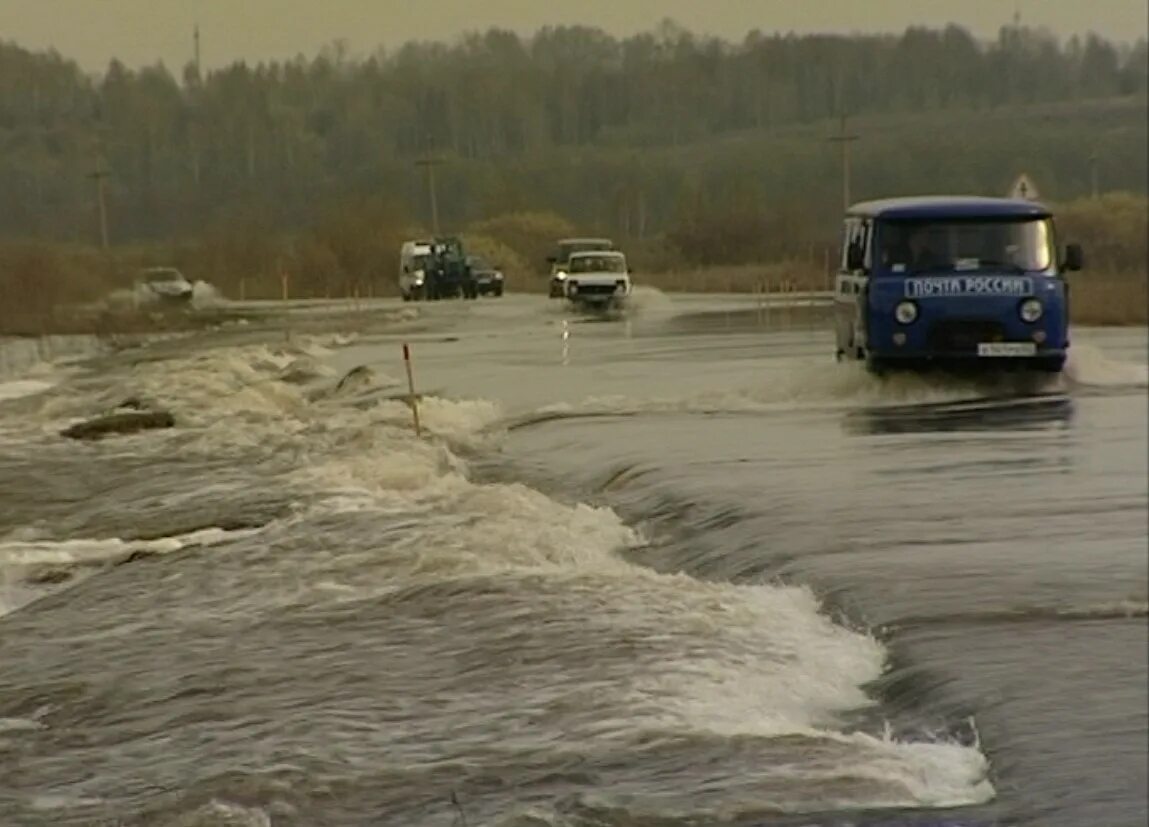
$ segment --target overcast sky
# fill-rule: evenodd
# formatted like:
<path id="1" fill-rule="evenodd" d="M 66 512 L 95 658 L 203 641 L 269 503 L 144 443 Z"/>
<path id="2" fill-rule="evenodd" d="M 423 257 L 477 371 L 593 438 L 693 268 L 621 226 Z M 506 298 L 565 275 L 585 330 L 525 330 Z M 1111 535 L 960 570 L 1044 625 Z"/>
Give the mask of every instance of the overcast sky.
<path id="1" fill-rule="evenodd" d="M 133 67 L 161 60 L 175 70 L 191 59 L 193 25 L 200 24 L 202 61 L 208 68 L 243 59 L 249 62 L 314 55 L 324 44 L 345 38 L 354 54 L 368 53 L 380 45 L 392 47 L 410 39 L 450 39 L 466 30 L 498 26 L 528 33 L 545 24 L 576 23 L 598 26 L 620 35 L 649 29 L 668 16 L 690 30 L 737 39 L 754 27 L 767 31 L 900 31 L 912 24 L 939 26 L 955 21 L 981 36 L 991 36 L 1019 9 L 1023 23 L 1046 26 L 1061 36 L 1092 31 L 1115 40 L 1132 41 L 1147 34 L 1148 0 L 0 0 L 0 38 L 34 49 L 53 48 L 90 70 L 102 70 L 113 56 Z"/>

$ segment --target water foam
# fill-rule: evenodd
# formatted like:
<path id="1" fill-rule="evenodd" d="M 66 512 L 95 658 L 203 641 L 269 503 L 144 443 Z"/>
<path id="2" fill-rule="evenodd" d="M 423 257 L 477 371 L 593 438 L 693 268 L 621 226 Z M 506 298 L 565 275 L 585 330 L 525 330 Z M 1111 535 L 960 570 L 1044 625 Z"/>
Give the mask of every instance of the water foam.
<path id="1" fill-rule="evenodd" d="M 218 799 L 217 798 L 189 813 L 180 814 L 159 823 L 163 827 L 272 827 L 273 822 L 270 813 L 259 807 L 249 807 Z"/>
<path id="2" fill-rule="evenodd" d="M 966 377 L 906 372 L 875 378 L 860 362 L 830 363 L 822 358 L 792 359 L 763 366 L 763 378 L 753 385 L 672 397 L 632 398 L 624 395 L 590 396 L 577 403 L 564 402 L 543 406 L 523 418 L 519 425 L 567 417 L 656 413 L 762 413 L 812 409 L 838 411 L 852 408 L 991 401 L 1044 395 L 1081 388 L 1149 388 L 1149 366 L 1109 358 L 1100 347 L 1087 342 L 1075 345 L 1063 375 L 994 374 Z"/>
<path id="3" fill-rule="evenodd" d="M 753 385 L 673 397 L 653 397 L 638 399 L 621 395 L 588 397 L 575 404 L 565 402 L 543 406 L 525 417 L 523 424 L 568 416 L 603 415 L 632 415 L 644 413 L 764 413 L 811 409 L 844 410 L 859 406 L 897 406 L 912 403 L 937 403 L 981 400 L 995 388 L 984 383 L 953 381 L 922 375 L 897 375 L 879 379 L 868 374 L 862 366 L 851 364 L 827 364 L 824 360 L 806 359 L 765 366 L 762 380 Z M 1004 396 L 1015 391 L 1017 387 L 1006 383 L 995 389 Z"/>
<path id="4" fill-rule="evenodd" d="M 26 379 L 9 382 L 0 383 L 0 402 L 26 397 L 51 389 L 56 383 L 40 380 Z"/>
<path id="5" fill-rule="evenodd" d="M 255 534 L 259 529 L 228 530 L 219 528 L 205 528 L 181 535 L 147 540 L 131 541 L 118 538 L 51 540 L 22 539 L 11 535 L 0 542 L 0 617 L 27 605 L 60 583 L 71 585 L 105 566 L 125 561 L 135 554 L 168 554 L 193 546 L 215 546 Z"/>
<path id="6" fill-rule="evenodd" d="M 1100 346 L 1088 342 L 1077 342 L 1071 349 L 1065 370 L 1065 377 L 1071 385 L 1107 388 L 1125 387 L 1140 388 L 1149 387 L 1149 365 L 1126 362 L 1113 359 L 1107 356 Z"/>
<path id="7" fill-rule="evenodd" d="M 789 586 L 704 583 L 685 575 L 661 574 L 626 561 L 618 552 L 643 544 L 643 537 L 608 508 L 561 503 L 517 483 L 476 485 L 467 479 L 465 466 L 442 446 L 405 442 L 406 449 L 379 432 L 370 444 L 356 443 L 356 451 L 299 471 L 297 479 L 326 494 L 325 506 L 337 511 L 376 510 L 405 519 L 402 532 L 390 535 L 382 545 L 340 553 L 338 561 L 312 573 L 329 600 L 357 601 L 416 587 L 456 582 L 452 594 L 477 579 L 519 580 L 521 590 L 545 588 L 548 603 L 576 602 L 585 634 L 591 639 L 623 637 L 633 650 L 626 679 L 603 685 L 595 703 L 600 719 L 564 733 L 568 748 L 586 738 L 585 749 L 594 749 L 605 739 L 619 741 L 617 749 L 630 749 L 642 733 L 691 732 L 727 738 L 807 737 L 837 741 L 842 749 L 836 774 L 870 773 L 892 806 L 946 806 L 979 802 L 993 796 L 985 758 L 975 749 L 955 743 L 906 743 L 860 733 L 846 735 L 837 731 L 838 716 L 874 704 L 862 688 L 884 674 L 886 651 L 875 639 L 832 623 L 808 588 Z M 545 703 L 546 694 L 532 698 L 524 687 L 521 703 L 529 707 Z M 378 574 L 363 580 L 368 567 Z"/>
<path id="8" fill-rule="evenodd" d="M 625 676 L 608 686 L 596 709 L 606 717 L 582 731 L 591 744 L 618 737 L 630 744 L 643 732 L 665 730 L 731 737 L 801 735 L 840 741 L 850 748 L 841 758 L 902 791 L 890 798 L 896 806 L 974 803 L 993 793 L 984 780 L 985 758 L 975 749 L 955 744 L 906 743 L 838 731 L 837 716 L 871 702 L 861 687 L 883 674 L 886 652 L 873 638 L 831 623 L 807 589 L 789 586 L 704 583 L 684 575 L 661 574 L 625 561 L 619 552 L 644 540 L 611 509 L 559 502 L 516 482 L 480 485 L 470 481 L 464 454 L 498 436 L 500 406 L 485 400 L 422 399 L 419 408 L 424 439 L 413 437 L 411 407 L 393 399 L 353 408 L 336 396 L 313 401 L 282 377 L 300 357 L 297 350 L 252 346 L 215 350 L 170 361 L 137 364 L 100 402 L 141 394 L 177 411 L 177 436 L 181 449 L 287 451 L 295 460 L 279 481 L 310 504 L 297 522 L 362 512 L 369 538 L 362 548 L 315 554 L 306 573 L 313 599 L 356 600 L 419 585 L 489 578 L 518 583 L 520 593 L 543 587 L 589 630 L 598 629 L 603 638 L 631 641 L 636 651 Z M 135 544 L 113 539 L 52 542 L 16 539 L 0 544 L 0 565 L 13 572 L 36 565 L 103 564 L 139 550 L 165 554 L 193 543 L 223 542 L 228 534 L 197 534 Z M 800 391 L 796 384 L 782 391 L 783 400 Z M 605 712 L 610 696 L 616 706 L 613 717 Z"/>
<path id="9" fill-rule="evenodd" d="M 215 286 L 202 280 L 196 280 L 193 285 L 192 305 L 197 308 L 215 308 L 227 306 L 230 302 Z"/>
<path id="10" fill-rule="evenodd" d="M 654 287 L 636 284 L 632 287 L 632 292 L 625 311 L 626 315 L 634 317 L 641 316 L 645 318 L 668 318 L 676 313 L 672 299 L 664 292 Z"/>

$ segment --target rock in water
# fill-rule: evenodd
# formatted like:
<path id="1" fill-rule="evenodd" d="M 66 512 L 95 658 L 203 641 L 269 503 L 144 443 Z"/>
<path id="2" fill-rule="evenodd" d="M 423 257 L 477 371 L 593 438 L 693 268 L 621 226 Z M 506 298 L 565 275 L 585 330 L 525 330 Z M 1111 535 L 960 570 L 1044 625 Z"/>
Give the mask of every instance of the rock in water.
<path id="1" fill-rule="evenodd" d="M 339 394 L 361 390 L 372 386 L 376 381 L 375 372 L 369 367 L 365 365 L 359 365 L 348 372 L 337 384 L 334 390 L 334 394 Z"/>
<path id="2" fill-rule="evenodd" d="M 129 434 L 144 430 L 173 427 L 175 423 L 173 415 L 166 411 L 140 411 L 109 414 L 73 425 L 61 432 L 63 436 L 74 439 L 93 440 L 108 436 Z"/>

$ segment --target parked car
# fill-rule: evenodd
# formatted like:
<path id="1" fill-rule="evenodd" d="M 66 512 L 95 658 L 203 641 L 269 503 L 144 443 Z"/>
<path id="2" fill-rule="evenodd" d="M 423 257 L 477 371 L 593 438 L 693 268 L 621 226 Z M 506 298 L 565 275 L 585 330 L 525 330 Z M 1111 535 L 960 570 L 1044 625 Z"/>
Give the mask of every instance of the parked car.
<path id="1" fill-rule="evenodd" d="M 468 257 L 468 262 L 475 280 L 478 295 L 490 295 L 494 297 L 499 297 L 503 295 L 505 278 L 503 272 L 497 266 L 490 263 L 482 256 L 472 255 Z"/>

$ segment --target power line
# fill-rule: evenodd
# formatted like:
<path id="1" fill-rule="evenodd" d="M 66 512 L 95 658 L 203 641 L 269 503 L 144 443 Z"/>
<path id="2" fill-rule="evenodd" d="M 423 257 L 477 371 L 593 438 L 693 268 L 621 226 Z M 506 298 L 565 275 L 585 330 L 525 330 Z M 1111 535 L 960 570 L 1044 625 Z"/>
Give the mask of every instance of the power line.
<path id="1" fill-rule="evenodd" d="M 193 35 L 194 45 L 194 64 L 197 78 L 202 78 L 201 68 L 200 30 L 197 22 L 194 27 Z"/>

